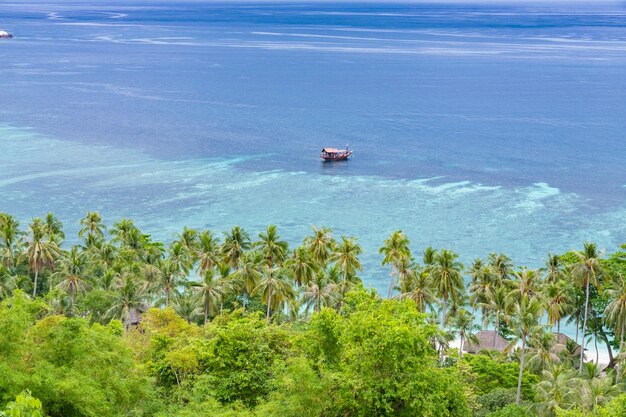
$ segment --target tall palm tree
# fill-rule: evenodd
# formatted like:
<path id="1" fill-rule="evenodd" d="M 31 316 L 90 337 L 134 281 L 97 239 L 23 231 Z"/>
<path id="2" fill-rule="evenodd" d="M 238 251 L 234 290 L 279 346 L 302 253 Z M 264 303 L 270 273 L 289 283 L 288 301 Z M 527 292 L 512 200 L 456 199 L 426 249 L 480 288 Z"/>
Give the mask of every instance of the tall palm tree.
<path id="1" fill-rule="evenodd" d="M 87 272 L 89 267 L 88 258 L 85 252 L 80 251 L 77 246 L 72 246 L 69 252 L 64 253 L 59 260 L 59 267 L 52 277 L 60 281 L 57 287 L 69 293 L 72 305 L 74 305 L 76 300 L 76 296 L 78 292 L 83 292 L 91 285 Z"/>
<path id="2" fill-rule="evenodd" d="M 464 286 L 462 274 L 463 266 L 460 262 L 456 261 L 458 255 L 451 251 L 443 249 L 435 255 L 434 264 L 430 269 L 430 272 L 437 297 L 442 300 L 441 329 L 445 328 L 447 305 L 449 300 L 458 298 L 462 293 Z"/>
<path id="3" fill-rule="evenodd" d="M 45 237 L 50 241 L 54 241 L 59 245 L 65 237 L 63 230 L 63 226 L 61 221 L 57 217 L 52 214 L 54 213 L 48 212 L 45 217 L 43 226 L 44 232 Z"/>
<path id="4" fill-rule="evenodd" d="M 332 230 L 328 228 L 320 228 L 312 227 L 313 231 L 312 235 L 305 238 L 304 243 L 308 249 L 313 258 L 317 261 L 320 266 L 325 268 L 334 248 L 335 242 L 333 238 Z"/>
<path id="5" fill-rule="evenodd" d="M 211 269 L 212 270 L 206 270 L 201 277 L 201 281 L 190 283 L 200 296 L 202 300 L 204 319 L 204 324 L 207 324 L 209 315 L 213 313 L 218 305 L 221 301 L 230 285 L 219 273 L 217 275 L 215 270 Z"/>
<path id="6" fill-rule="evenodd" d="M 27 258 L 30 269 L 34 271 L 33 297 L 36 297 L 38 284 L 38 276 L 45 266 L 51 269 L 54 269 L 55 260 L 59 253 L 59 249 L 57 243 L 53 240 L 46 238 L 44 223 L 40 218 L 35 218 L 29 226 L 29 237 L 27 238 L 26 247 L 23 254 Z"/>
<path id="7" fill-rule="evenodd" d="M 512 328 L 516 337 L 509 343 L 508 350 L 517 344 L 520 339 L 522 343 L 520 365 L 517 390 L 516 403 L 519 404 L 521 399 L 521 385 L 524 368 L 528 336 L 542 329 L 538 324 L 539 318 L 543 311 L 542 304 L 537 298 L 524 296 L 518 302 L 514 304 L 513 324 Z"/>
<path id="8" fill-rule="evenodd" d="M 104 238 L 104 230 L 106 230 L 106 226 L 103 225 L 102 218 L 98 212 L 94 212 L 88 211 L 85 217 L 80 220 L 80 223 L 82 227 L 79 232 L 78 235 L 86 240 L 88 239 L 88 236 L 92 236 L 94 238 Z"/>
<path id="9" fill-rule="evenodd" d="M 222 246 L 222 254 L 226 263 L 234 268 L 239 268 L 239 264 L 244 252 L 251 248 L 251 244 L 249 234 L 242 228 L 238 226 L 234 226 L 229 233 L 224 233 L 224 242 Z"/>
<path id="10" fill-rule="evenodd" d="M 557 325 L 557 333 L 560 333 L 560 322 L 563 317 L 565 317 L 573 311 L 575 298 L 573 297 L 571 286 L 564 280 L 559 280 L 555 281 L 547 281 L 547 285 L 544 287 L 545 301 L 546 299 L 548 321 L 552 329 L 555 324 Z"/>
<path id="11" fill-rule="evenodd" d="M 219 262 L 220 256 L 220 248 L 219 241 L 216 239 L 211 231 L 205 230 L 198 235 L 198 251 L 197 255 L 198 261 L 198 270 L 201 275 L 214 268 Z"/>
<path id="12" fill-rule="evenodd" d="M 255 242 L 254 246 L 259 248 L 260 251 L 263 256 L 265 263 L 268 267 L 272 267 L 276 265 L 282 265 L 283 261 L 284 261 L 288 251 L 288 242 L 280 240 L 280 236 L 278 234 L 276 225 L 269 225 L 267 228 L 265 233 L 258 233 L 259 241 Z"/>
<path id="13" fill-rule="evenodd" d="M 113 301 L 112 305 L 106 314 L 110 318 L 118 318 L 123 322 L 125 330 L 128 330 L 130 326 L 131 315 L 135 312 L 141 311 L 146 300 L 147 299 L 145 289 L 141 284 L 137 276 L 132 273 L 124 273 L 120 278 L 117 284 L 117 291 L 114 293 L 116 298 Z"/>
<path id="14" fill-rule="evenodd" d="M 296 285 L 299 287 L 303 285 L 306 286 L 314 279 L 319 268 L 317 264 L 305 246 L 300 246 L 294 250 L 290 257 L 285 262 L 285 267 L 293 279 Z"/>
<path id="15" fill-rule="evenodd" d="M 525 297 L 529 298 L 532 297 L 542 297 L 543 295 L 540 291 L 540 285 L 541 285 L 539 272 L 536 270 L 523 268 L 518 272 L 512 272 L 512 278 L 505 281 L 510 289 L 508 296 L 511 303 L 515 303 L 518 302 Z"/>
<path id="16" fill-rule="evenodd" d="M 192 259 L 196 259 L 195 258 L 199 245 L 199 236 L 197 230 L 184 226 L 183 231 L 178 235 L 176 237 L 175 241 L 179 242 L 182 246 L 187 252 Z"/>
<path id="17" fill-rule="evenodd" d="M 482 317 L 484 318 L 488 317 L 487 307 L 489 298 L 494 290 L 494 279 L 490 269 L 485 265 L 481 259 L 476 259 L 473 263 L 468 272 L 469 272 L 471 279 L 469 286 L 470 290 L 470 304 L 474 310 L 480 309 Z M 484 319 L 482 323 L 486 323 Z"/>
<path id="18" fill-rule="evenodd" d="M 613 287 L 607 291 L 610 301 L 605 310 L 604 313 L 606 324 L 614 330 L 615 335 L 619 337 L 620 343 L 620 350 L 624 345 L 624 334 L 626 330 L 626 277 L 619 275 L 613 278 L 614 283 Z"/>
<path id="19" fill-rule="evenodd" d="M 200 296 L 189 288 L 186 288 L 183 292 L 177 293 L 173 296 L 172 306 L 175 312 L 189 323 L 194 322 L 202 313 L 202 300 Z"/>
<path id="20" fill-rule="evenodd" d="M 240 288 L 242 292 L 242 301 L 243 307 L 245 310 L 248 294 L 251 294 L 258 284 L 262 277 L 260 270 L 262 260 L 258 253 L 252 251 L 244 254 L 239 260 L 239 268 L 233 272 L 232 277 L 238 288 Z M 226 261 L 224 265 L 229 265 Z"/>
<path id="21" fill-rule="evenodd" d="M 331 279 L 331 275 L 329 271 L 325 269 L 313 274 L 313 278 L 301 287 L 305 310 L 309 311 L 312 306 L 314 312 L 318 312 L 324 307 L 332 307 L 338 302 L 338 285 Z"/>
<path id="22" fill-rule="evenodd" d="M 184 271 L 181 270 L 179 264 L 175 261 L 169 258 L 160 263 L 160 273 L 157 278 L 158 279 L 157 286 L 157 292 L 163 292 L 165 296 L 165 306 L 169 308 L 172 297 L 172 294 L 177 292 L 181 283 L 181 279 L 184 275 Z"/>
<path id="23" fill-rule="evenodd" d="M 524 371 L 524 362 L 526 355 L 526 346 L 530 335 L 541 330 L 541 326 L 537 325 L 543 309 L 541 303 L 536 297 L 524 297 L 513 305 L 512 329 L 514 332 L 515 338 L 511 341 L 507 347 L 507 351 L 516 345 L 521 339 L 522 345 L 519 372 L 517 383 L 517 390 L 516 403 L 520 404 L 522 389 L 522 378 Z"/>
<path id="24" fill-rule="evenodd" d="M 494 323 L 494 331 L 492 343 L 492 348 L 496 349 L 496 339 L 500 329 L 501 319 L 509 320 L 509 314 L 512 310 L 512 306 L 508 301 L 508 290 L 503 284 L 494 288 L 494 290 L 489 293 L 483 307 L 487 314 L 483 318 L 485 324 L 492 319 Z"/>
<path id="25" fill-rule="evenodd" d="M 466 310 L 461 308 L 454 316 L 452 319 L 452 326 L 457 332 L 460 338 L 459 357 L 463 358 L 464 341 L 468 340 L 473 343 L 478 344 L 479 342 L 477 336 L 472 332 L 475 330 L 479 330 L 480 326 L 475 325 L 475 316 Z"/>
<path id="26" fill-rule="evenodd" d="M 10 268 L 14 266 L 20 249 L 21 242 L 20 238 L 25 234 L 19 229 L 19 223 L 13 216 L 4 213 L 0 213 L 0 262 L 5 266 Z"/>
<path id="27" fill-rule="evenodd" d="M 269 321 L 272 308 L 278 306 L 288 299 L 294 297 L 293 288 L 288 279 L 283 268 L 270 268 L 266 266 L 260 281 L 254 289 L 253 294 L 261 294 L 263 303 L 267 303 L 266 320 Z"/>
<path id="28" fill-rule="evenodd" d="M 408 293 L 411 286 L 417 275 L 422 272 L 418 265 L 417 266 L 412 258 L 402 258 L 397 266 L 397 272 L 398 282 L 397 288 L 400 292 L 399 297 L 401 299 Z"/>
<path id="29" fill-rule="evenodd" d="M 393 267 L 392 268 L 390 279 L 390 284 L 388 294 L 388 298 L 391 298 L 395 285 L 395 277 L 397 274 L 398 266 L 403 258 L 410 258 L 409 240 L 403 232 L 399 230 L 395 230 L 384 242 L 384 245 L 379 250 L 379 254 L 384 255 L 382 262 L 382 266 L 389 264 Z"/>
<path id="30" fill-rule="evenodd" d="M 362 266 L 358 257 L 362 251 L 361 246 L 356 242 L 355 238 L 349 238 L 341 235 L 341 242 L 336 247 L 335 251 L 331 257 L 331 260 L 334 261 L 340 272 L 344 282 L 348 282 L 355 276 L 356 272 L 362 270 Z"/>
<path id="31" fill-rule="evenodd" d="M 175 265 L 182 275 L 188 275 L 194 264 L 194 259 L 193 259 L 195 252 L 193 249 L 189 249 L 183 242 L 175 240 L 176 241 L 171 242 L 168 252 L 168 258 L 171 263 Z"/>
<path id="32" fill-rule="evenodd" d="M 560 281 L 565 278 L 565 269 L 563 263 L 558 255 L 548 254 L 548 257 L 545 263 L 544 272 L 545 270 L 544 281 L 550 283 L 555 283 Z"/>
<path id="33" fill-rule="evenodd" d="M 488 264 L 491 270 L 494 274 L 495 280 L 495 285 L 500 285 L 504 282 L 508 280 L 510 276 L 513 272 L 513 264 L 511 260 L 507 255 L 503 254 L 490 253 L 487 258 Z"/>
<path id="34" fill-rule="evenodd" d="M 582 372 L 583 358 L 583 353 L 585 349 L 585 337 L 587 325 L 589 300 L 590 284 L 598 288 L 599 282 L 598 277 L 603 274 L 604 270 L 601 264 L 600 259 L 601 254 L 597 249 L 596 244 L 585 242 L 583 251 L 574 252 L 577 258 L 577 262 L 572 267 L 572 272 L 578 283 L 579 287 L 584 288 L 585 294 L 585 304 L 583 320 L 582 338 L 579 368 L 579 372 Z"/>
<path id="35" fill-rule="evenodd" d="M 404 298 L 414 301 L 419 312 L 425 313 L 427 308 L 432 309 L 432 306 L 436 300 L 436 298 L 432 290 L 432 284 L 429 275 L 425 269 L 420 270 L 414 269 L 415 273 L 407 279 L 407 283 L 400 286 L 406 289 L 403 295 Z"/>

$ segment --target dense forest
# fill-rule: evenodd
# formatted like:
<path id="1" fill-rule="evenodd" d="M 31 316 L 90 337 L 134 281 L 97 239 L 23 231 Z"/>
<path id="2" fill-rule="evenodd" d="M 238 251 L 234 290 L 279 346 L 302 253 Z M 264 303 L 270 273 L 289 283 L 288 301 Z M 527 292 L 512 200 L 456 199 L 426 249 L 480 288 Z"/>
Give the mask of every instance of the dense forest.
<path id="1" fill-rule="evenodd" d="M 360 247 L 355 237 L 335 236 L 329 228 L 314 228 L 298 247 L 289 247 L 273 225 L 255 237 L 239 226 L 221 234 L 185 228 L 167 244 L 152 239 L 127 218 L 106 227 L 99 214 L 91 211 L 81 221 L 78 236 L 66 240 L 61 222 L 51 213 L 22 227 L 12 215 L 0 214 L 0 416 L 233 416 L 279 416 L 570 417 L 593 416 L 611 417 L 626 416 L 626 351 L 623 337 L 626 329 L 626 252 L 603 253 L 594 243 L 581 243 L 580 249 L 562 254 L 538 254 L 537 269 L 514 265 L 508 255 L 493 253 L 464 266 L 453 251 L 429 247 L 414 253 L 405 234 L 396 230 L 380 245 L 380 262 L 390 270 L 389 289 L 384 298 L 361 283 Z M 560 334 L 564 323 L 577 332 L 572 339 Z M 608 350 L 608 363 L 600 364 L 598 348 Z"/>

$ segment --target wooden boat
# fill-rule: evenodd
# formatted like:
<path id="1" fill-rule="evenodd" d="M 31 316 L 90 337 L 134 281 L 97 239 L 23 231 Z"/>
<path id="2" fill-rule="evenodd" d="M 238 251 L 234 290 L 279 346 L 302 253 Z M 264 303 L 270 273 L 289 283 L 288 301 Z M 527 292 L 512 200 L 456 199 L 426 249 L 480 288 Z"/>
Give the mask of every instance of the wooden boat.
<path id="1" fill-rule="evenodd" d="M 323 148 L 320 155 L 323 160 L 327 161 L 331 161 L 346 160 L 352 155 L 352 151 L 348 149 L 347 145 L 344 151 L 336 148 Z"/>

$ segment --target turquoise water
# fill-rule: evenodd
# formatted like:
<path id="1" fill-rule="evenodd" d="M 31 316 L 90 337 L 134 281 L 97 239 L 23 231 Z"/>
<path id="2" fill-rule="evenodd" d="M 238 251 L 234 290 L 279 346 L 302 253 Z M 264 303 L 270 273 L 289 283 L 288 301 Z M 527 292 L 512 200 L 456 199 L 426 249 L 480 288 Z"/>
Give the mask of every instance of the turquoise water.
<path id="1" fill-rule="evenodd" d="M 337 233 L 357 236 L 364 249 L 364 282 L 381 290 L 386 288 L 389 272 L 381 267 L 377 249 L 389 233 L 398 227 L 406 232 L 416 253 L 428 245 L 450 248 L 460 253 L 464 263 L 495 250 L 509 253 L 516 263 L 538 266 L 549 251 L 557 252 L 581 247 L 584 240 L 592 240 L 611 251 L 626 240 L 626 172 L 623 168 L 626 97 L 626 10 L 609 5 L 563 10 L 553 6 L 294 4 L 114 3 L 0 3 L 0 27 L 17 35 L 0 45 L 0 210 L 16 214 L 23 221 L 54 210 L 74 235 L 79 220 L 87 210 L 100 210 L 109 224 L 122 217 L 132 217 L 147 232 L 166 241 L 185 225 L 222 231 L 238 223 L 255 234 L 272 222 L 291 243 L 299 243 L 313 225 L 332 227 Z M 318 158 L 322 146 L 343 146 L 349 142 L 355 157 L 346 163 L 323 164 Z"/>

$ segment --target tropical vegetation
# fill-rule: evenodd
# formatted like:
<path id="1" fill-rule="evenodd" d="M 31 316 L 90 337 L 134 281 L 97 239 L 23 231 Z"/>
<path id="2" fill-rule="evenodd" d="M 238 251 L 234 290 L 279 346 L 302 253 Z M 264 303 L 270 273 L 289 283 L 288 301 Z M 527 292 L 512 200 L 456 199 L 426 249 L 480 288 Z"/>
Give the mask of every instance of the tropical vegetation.
<path id="1" fill-rule="evenodd" d="M 51 213 L 23 225 L 12 215 L 0 212 L 0 416 L 321 416 L 534 417 L 626 416 L 626 246 L 607 254 L 591 242 L 564 254 L 547 254 L 541 268 L 514 265 L 510 257 L 494 252 L 463 266 L 457 253 L 449 249 L 428 247 L 416 255 L 403 231 L 393 231 L 380 247 L 381 263 L 391 274 L 385 298 L 362 284 L 361 247 L 355 237 L 335 236 L 330 228 L 313 228 L 300 244 L 292 247 L 273 224 L 256 236 L 237 226 L 223 233 L 185 228 L 169 242 L 155 241 L 128 218 L 106 226 L 98 212 L 89 212 L 81 221 L 77 237 L 65 236 L 62 223 Z M 609 353 L 605 364 L 599 358 L 600 345 Z M 565 325 L 572 330 L 568 337 L 560 333 Z"/>

